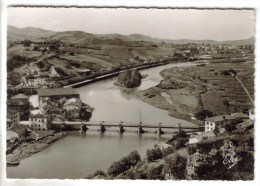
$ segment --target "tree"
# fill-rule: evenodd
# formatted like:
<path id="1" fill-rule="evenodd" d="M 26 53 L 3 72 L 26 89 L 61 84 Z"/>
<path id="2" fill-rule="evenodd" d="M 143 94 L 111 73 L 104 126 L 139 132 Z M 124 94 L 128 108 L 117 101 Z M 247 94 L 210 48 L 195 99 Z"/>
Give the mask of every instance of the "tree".
<path id="1" fill-rule="evenodd" d="M 230 122 L 229 122 L 227 123 L 226 123 L 224 127 L 226 131 L 230 133 L 236 129 L 236 125 L 235 125 Z"/>
<path id="2" fill-rule="evenodd" d="M 173 155 L 168 157 L 164 158 L 165 162 L 165 170 L 171 174 L 174 179 L 185 179 L 186 175 L 186 158 L 180 156 L 179 154 L 175 153 Z"/>
<path id="3" fill-rule="evenodd" d="M 170 154 L 174 152 L 174 148 L 172 147 L 166 147 L 168 148 L 163 148 L 162 151 L 162 156 L 165 157 Z"/>
<path id="4" fill-rule="evenodd" d="M 212 112 L 208 110 L 204 109 L 205 110 L 201 110 L 196 113 L 195 112 L 195 117 L 199 120 L 203 120 L 207 117 L 212 117 L 213 116 L 213 112 Z"/>
<path id="5" fill-rule="evenodd" d="M 164 166 L 163 165 L 163 164 L 158 165 L 160 166 L 154 167 L 153 166 L 151 167 L 150 168 L 147 173 L 147 179 L 152 180 L 164 180 L 164 175 L 162 171 Z"/>
<path id="6" fill-rule="evenodd" d="M 151 162 L 158 159 L 161 159 L 163 156 L 161 149 L 158 147 L 156 147 L 150 150 L 149 148 L 146 152 L 146 155 L 148 163 L 149 162 Z"/>
<path id="7" fill-rule="evenodd" d="M 132 167 L 136 165 L 140 160 L 141 159 L 140 156 L 137 151 L 132 151 L 130 154 L 122 158 L 118 161 L 113 162 L 108 169 L 108 170 L 107 174 L 112 176 L 116 176 L 128 170 Z"/>
<path id="8" fill-rule="evenodd" d="M 213 131 L 213 133 L 217 136 L 220 132 L 219 128 L 216 126 Z"/>

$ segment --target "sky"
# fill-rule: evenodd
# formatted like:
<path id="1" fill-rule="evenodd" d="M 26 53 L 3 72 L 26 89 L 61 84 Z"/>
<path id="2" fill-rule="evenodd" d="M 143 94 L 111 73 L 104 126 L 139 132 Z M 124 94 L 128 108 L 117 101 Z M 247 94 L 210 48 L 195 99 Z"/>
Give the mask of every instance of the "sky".
<path id="1" fill-rule="evenodd" d="M 7 24 L 21 28 L 28 27 L 34 27 L 56 31 L 84 31 L 89 33 L 102 34 L 111 34 L 116 33 L 125 35 L 134 34 L 141 34 L 164 39 L 189 39 L 202 40 L 206 39 L 222 41 L 225 40 L 233 40 L 246 39 L 255 35 L 255 14 L 254 10 L 224 10 L 180 9 L 137 9 L 115 8 L 29 8 L 13 7 L 8 9 Z"/>

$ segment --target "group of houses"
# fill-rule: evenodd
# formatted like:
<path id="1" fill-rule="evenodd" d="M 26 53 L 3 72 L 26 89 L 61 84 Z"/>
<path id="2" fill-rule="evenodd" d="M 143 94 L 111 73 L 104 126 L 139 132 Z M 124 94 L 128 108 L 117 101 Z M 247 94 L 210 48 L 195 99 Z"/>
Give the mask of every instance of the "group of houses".
<path id="1" fill-rule="evenodd" d="M 254 116 L 254 109 L 250 109 L 248 114 L 240 113 L 235 113 L 228 115 L 220 115 L 212 117 L 207 117 L 204 122 L 204 127 L 203 125 L 204 130 L 203 132 L 199 132 L 196 134 L 192 134 L 190 138 L 189 139 L 189 144 L 195 144 L 203 140 L 203 139 L 207 139 L 216 137 L 217 133 L 221 133 L 225 132 L 225 126 L 228 125 L 232 125 L 236 126 L 234 131 L 241 132 L 245 132 L 249 130 L 253 130 L 255 117 Z M 218 132 L 215 132 L 217 128 Z"/>
<path id="2" fill-rule="evenodd" d="M 22 135 L 24 130 L 29 130 L 44 131 L 48 130 L 52 128 L 52 121 L 75 120 L 80 119 L 82 112 L 82 108 L 85 104 L 81 102 L 80 96 L 74 89 L 70 88 L 58 88 L 54 89 L 38 89 L 38 108 L 32 108 L 29 101 L 29 97 L 23 94 L 19 94 L 12 97 L 8 99 L 7 104 L 7 143 L 12 144 L 18 140 L 18 142 L 21 138 L 20 132 Z"/>
<path id="3" fill-rule="evenodd" d="M 254 51 L 254 45 L 246 45 L 236 46 L 228 44 L 223 44 L 219 45 L 215 44 L 205 44 L 201 43 L 203 44 L 191 44 L 183 45 L 175 51 L 174 57 L 175 56 L 180 58 L 184 58 L 193 59 L 193 58 L 200 59 L 211 59 L 214 57 L 211 57 L 219 54 L 223 55 L 224 54 L 242 54 L 240 55 L 252 54 Z"/>

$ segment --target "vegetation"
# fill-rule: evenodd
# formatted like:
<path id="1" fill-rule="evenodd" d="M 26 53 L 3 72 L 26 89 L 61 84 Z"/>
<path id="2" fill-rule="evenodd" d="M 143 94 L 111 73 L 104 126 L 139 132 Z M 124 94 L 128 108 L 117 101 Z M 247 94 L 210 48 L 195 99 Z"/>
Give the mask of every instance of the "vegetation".
<path id="1" fill-rule="evenodd" d="M 136 69 L 132 70 L 126 70 L 126 72 L 122 73 L 118 76 L 118 82 L 127 88 L 131 88 L 139 86 L 141 83 L 142 76 L 140 72 Z"/>
<path id="2" fill-rule="evenodd" d="M 151 162 L 162 158 L 163 156 L 163 154 L 160 148 L 158 146 L 150 150 L 149 148 L 146 152 L 146 157 L 148 162 Z"/>
<path id="3" fill-rule="evenodd" d="M 136 151 L 132 151 L 130 154 L 125 157 L 122 158 L 118 161 L 113 162 L 109 168 L 107 174 L 112 176 L 116 176 L 128 170 L 132 167 L 136 165 L 141 159 L 139 153 Z"/>
<path id="4" fill-rule="evenodd" d="M 205 110 L 197 111 L 199 112 L 195 113 L 195 117 L 199 120 L 203 120 L 207 117 L 212 117 L 214 115 L 213 112 L 212 112 L 208 110 L 204 109 Z"/>
<path id="5" fill-rule="evenodd" d="M 165 158 L 164 157 L 165 163 L 165 170 L 170 173 L 174 180 L 175 179 L 185 179 L 186 173 L 186 158 L 182 157 L 176 153 L 174 153 L 174 154 Z"/>

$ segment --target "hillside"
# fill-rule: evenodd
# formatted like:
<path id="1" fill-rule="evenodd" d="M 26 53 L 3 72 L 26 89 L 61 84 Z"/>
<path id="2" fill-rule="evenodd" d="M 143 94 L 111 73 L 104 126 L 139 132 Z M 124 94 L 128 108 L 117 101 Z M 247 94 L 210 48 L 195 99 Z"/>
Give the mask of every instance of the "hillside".
<path id="1" fill-rule="evenodd" d="M 222 44 L 243 45 L 254 44 L 256 38 L 252 37 L 247 39 L 235 40 L 222 41 L 208 40 L 201 40 L 181 39 L 177 40 L 165 39 L 156 38 L 140 34 L 132 34 L 128 35 L 116 34 L 95 34 L 87 33 L 83 31 L 73 31 L 55 32 L 53 31 L 30 27 L 23 28 L 19 28 L 8 25 L 8 35 L 7 40 L 23 40 L 27 39 L 34 40 L 38 40 L 42 37 L 48 38 L 50 40 L 59 40 L 64 42 L 73 43 L 80 43 L 84 44 L 90 42 L 98 43 L 100 44 L 105 41 L 106 42 L 116 42 L 114 43 L 123 42 L 133 42 L 140 41 L 152 43 L 160 43 L 162 42 L 176 44 L 183 44 L 192 43 L 199 44 L 203 43 L 208 44 Z"/>
<path id="2" fill-rule="evenodd" d="M 19 28 L 12 26 L 9 25 L 7 29 L 8 34 L 7 35 L 7 40 L 16 41 L 25 40 L 29 39 L 30 40 L 40 40 L 42 36 L 43 37 L 45 38 L 50 36 L 54 34 L 56 32 L 52 31 L 46 30 L 38 28 L 29 27 L 23 28 Z"/>

